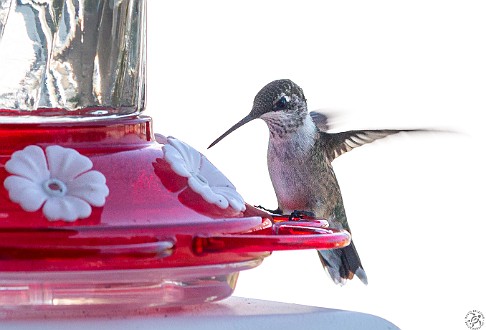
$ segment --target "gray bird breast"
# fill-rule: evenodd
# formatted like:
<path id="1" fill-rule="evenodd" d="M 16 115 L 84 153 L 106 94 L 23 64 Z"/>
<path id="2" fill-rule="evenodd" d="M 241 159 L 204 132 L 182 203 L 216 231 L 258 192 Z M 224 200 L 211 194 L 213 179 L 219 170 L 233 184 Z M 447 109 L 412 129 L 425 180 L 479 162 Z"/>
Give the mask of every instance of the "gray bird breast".
<path id="1" fill-rule="evenodd" d="M 324 149 L 319 143 L 317 130 L 313 134 L 308 130 L 315 130 L 315 126 L 307 123 L 298 131 L 283 138 L 270 138 L 267 159 L 270 177 L 275 190 L 279 206 L 283 212 L 288 214 L 295 210 L 313 211 L 318 217 L 328 218 L 333 216 L 337 205 L 343 205 L 337 181 L 329 161 L 325 156 Z"/>

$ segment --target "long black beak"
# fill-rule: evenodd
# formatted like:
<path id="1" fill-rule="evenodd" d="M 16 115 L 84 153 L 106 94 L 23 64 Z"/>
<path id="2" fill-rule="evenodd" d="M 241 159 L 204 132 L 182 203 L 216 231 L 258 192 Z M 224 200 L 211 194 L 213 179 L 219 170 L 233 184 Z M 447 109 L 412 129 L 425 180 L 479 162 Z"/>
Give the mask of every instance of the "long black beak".
<path id="1" fill-rule="evenodd" d="M 252 115 L 248 115 L 234 125 L 223 134 L 219 137 L 213 142 L 212 142 L 208 148 L 209 149 L 220 141 L 225 137 L 235 130 L 254 119 L 255 119 Z"/>

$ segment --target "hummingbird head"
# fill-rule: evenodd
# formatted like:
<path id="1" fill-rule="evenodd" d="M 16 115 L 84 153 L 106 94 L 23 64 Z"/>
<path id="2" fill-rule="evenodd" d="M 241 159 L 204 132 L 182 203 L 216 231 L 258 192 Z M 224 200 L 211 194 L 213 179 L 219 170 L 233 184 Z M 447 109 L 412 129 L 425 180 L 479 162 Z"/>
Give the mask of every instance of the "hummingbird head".
<path id="1" fill-rule="evenodd" d="M 301 88 L 296 84 L 290 80 L 286 79 L 272 81 L 262 88 L 255 97 L 252 110 L 249 114 L 229 129 L 212 143 L 208 148 L 213 146 L 236 129 L 253 120 L 259 118 L 263 119 L 267 124 L 272 136 L 281 136 L 294 131 L 302 125 L 307 115 L 307 106 L 305 97 Z"/>

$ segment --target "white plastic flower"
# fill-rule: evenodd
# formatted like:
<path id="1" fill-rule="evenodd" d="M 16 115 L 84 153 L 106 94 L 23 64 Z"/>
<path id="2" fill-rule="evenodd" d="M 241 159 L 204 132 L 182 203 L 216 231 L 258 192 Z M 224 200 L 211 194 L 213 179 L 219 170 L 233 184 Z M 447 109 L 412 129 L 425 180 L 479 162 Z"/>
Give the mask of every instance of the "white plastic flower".
<path id="1" fill-rule="evenodd" d="M 239 195 L 234 186 L 206 157 L 185 143 L 169 136 L 163 148 L 164 158 L 170 165 L 172 170 L 177 174 L 188 179 L 188 186 L 205 200 L 209 203 L 217 205 L 220 209 L 227 209 L 229 206 L 239 213 L 245 210 L 245 204 L 243 198 Z"/>
<path id="2" fill-rule="evenodd" d="M 4 186 L 8 191 L 10 200 L 21 205 L 25 211 L 34 212 L 42 208 L 43 213 L 49 221 L 62 220 L 71 222 L 81 218 L 90 217 L 92 210 L 91 206 L 102 207 L 109 192 L 104 174 L 90 169 L 94 166 L 89 158 L 80 154 L 76 150 L 55 145 L 46 147 L 45 152 L 38 146 L 32 145 L 12 154 L 11 158 L 5 165 L 6 170 L 12 175 L 5 179 Z"/>

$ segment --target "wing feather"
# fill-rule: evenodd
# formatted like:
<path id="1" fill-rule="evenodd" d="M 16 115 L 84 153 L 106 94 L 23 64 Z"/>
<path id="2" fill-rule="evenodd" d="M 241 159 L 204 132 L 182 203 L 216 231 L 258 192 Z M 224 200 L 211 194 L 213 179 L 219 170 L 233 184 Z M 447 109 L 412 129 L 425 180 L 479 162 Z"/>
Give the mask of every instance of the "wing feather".
<path id="1" fill-rule="evenodd" d="M 310 115 L 314 123 L 319 129 L 321 136 L 325 143 L 325 147 L 328 152 L 328 156 L 331 161 L 341 155 L 358 147 L 395 134 L 403 132 L 425 132 L 440 131 L 425 129 L 389 129 L 367 130 L 353 130 L 336 133 L 329 133 L 328 131 L 330 127 L 329 117 L 321 112 L 311 111 Z"/>
<path id="2" fill-rule="evenodd" d="M 358 147 L 395 134 L 403 132 L 419 132 L 427 131 L 429 130 L 415 129 L 398 130 L 390 129 L 384 129 L 382 130 L 354 130 L 336 133 L 321 132 L 321 137 L 326 140 L 326 147 L 328 150 L 328 156 L 331 161 L 345 153 L 350 151 Z"/>
<path id="3" fill-rule="evenodd" d="M 321 112 L 311 111 L 309 114 L 311 118 L 314 123 L 318 128 L 320 131 L 325 132 L 329 130 L 329 117 Z"/>

